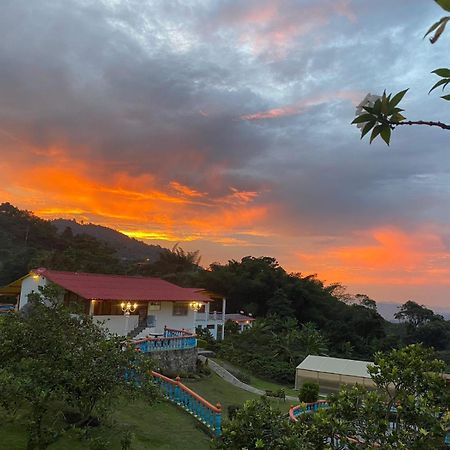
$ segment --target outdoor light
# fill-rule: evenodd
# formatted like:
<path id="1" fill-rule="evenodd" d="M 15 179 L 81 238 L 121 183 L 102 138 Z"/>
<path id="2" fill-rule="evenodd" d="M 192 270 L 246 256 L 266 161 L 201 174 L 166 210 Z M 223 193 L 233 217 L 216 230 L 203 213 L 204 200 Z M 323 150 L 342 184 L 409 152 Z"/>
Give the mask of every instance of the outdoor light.
<path id="1" fill-rule="evenodd" d="M 138 306 L 138 304 L 137 303 L 131 304 L 131 302 L 122 302 L 120 306 L 125 315 L 129 315 L 131 313 L 135 312 Z"/>
<path id="2" fill-rule="evenodd" d="M 203 306 L 201 302 L 194 301 L 190 303 L 190 307 L 193 311 L 198 312 L 202 306 Z"/>

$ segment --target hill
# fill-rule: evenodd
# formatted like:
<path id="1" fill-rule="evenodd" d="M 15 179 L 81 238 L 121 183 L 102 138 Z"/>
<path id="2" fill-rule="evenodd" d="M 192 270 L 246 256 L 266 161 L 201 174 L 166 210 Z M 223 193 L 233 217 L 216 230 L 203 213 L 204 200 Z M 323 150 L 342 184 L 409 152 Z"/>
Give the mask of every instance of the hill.
<path id="1" fill-rule="evenodd" d="M 85 234 L 101 240 L 107 243 L 108 245 L 116 250 L 116 256 L 123 260 L 134 261 L 141 261 L 146 260 L 149 262 L 155 262 L 158 258 L 163 249 L 160 245 L 150 245 L 127 236 L 119 231 L 103 226 L 90 223 L 86 224 L 79 223 L 75 220 L 59 219 L 50 221 L 57 229 L 61 234 L 67 227 L 71 228 L 73 235 Z"/>

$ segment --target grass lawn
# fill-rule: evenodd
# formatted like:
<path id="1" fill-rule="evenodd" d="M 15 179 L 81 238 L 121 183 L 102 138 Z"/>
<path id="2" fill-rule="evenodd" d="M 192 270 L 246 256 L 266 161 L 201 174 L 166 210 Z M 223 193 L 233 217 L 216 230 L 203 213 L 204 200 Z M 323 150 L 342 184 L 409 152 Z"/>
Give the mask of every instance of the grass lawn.
<path id="1" fill-rule="evenodd" d="M 143 401 L 137 401 L 120 405 L 112 416 L 117 423 L 117 427 L 107 429 L 100 427 L 92 429 L 92 436 L 105 438 L 110 441 L 112 450 L 120 450 L 120 430 L 129 429 L 134 435 L 132 450 L 205 450 L 210 449 L 210 439 L 199 427 L 196 420 L 188 414 L 175 406 L 165 401 L 150 406 Z M 0 450 L 23 450 L 26 446 L 26 437 L 17 424 L 0 425 Z M 89 450 L 89 443 L 67 435 L 49 447 L 49 450 Z"/>
<path id="2" fill-rule="evenodd" d="M 229 405 L 238 405 L 242 404 L 247 400 L 260 398 L 260 396 L 243 390 L 238 388 L 219 377 L 217 374 L 213 373 L 210 377 L 199 380 L 188 380 L 182 382 L 200 395 L 213 404 L 221 402 L 224 413 L 224 418 L 227 418 L 227 409 Z M 270 399 L 274 406 L 278 406 L 281 411 L 286 412 L 288 411 L 290 406 L 300 403 L 298 402 L 292 402 L 275 399 Z"/>
<path id="3" fill-rule="evenodd" d="M 227 361 L 217 358 L 211 358 L 226 369 L 231 371 L 232 373 L 236 372 L 236 371 L 248 376 L 250 379 L 250 385 L 259 389 L 264 390 L 270 390 L 275 391 L 279 389 L 284 389 L 286 394 L 291 396 L 298 397 L 298 391 L 294 390 L 292 386 L 284 385 L 271 381 L 255 376 L 249 371 L 243 368 L 237 368 Z"/>
<path id="4" fill-rule="evenodd" d="M 111 450 L 121 450 L 120 441 L 123 430 L 130 430 L 134 436 L 132 450 L 205 450 L 210 449 L 210 438 L 201 428 L 197 421 L 187 413 L 174 405 L 166 401 L 162 401 L 153 405 L 149 405 L 142 400 L 135 400 L 130 402 L 122 401 L 112 415 L 112 420 L 115 425 L 111 427 L 100 427 L 91 429 L 91 436 L 105 439 L 111 443 Z M 225 381 L 214 373 L 209 377 L 198 380 L 185 380 L 185 384 L 213 404 L 220 402 L 223 408 L 223 418 L 227 419 L 227 406 L 232 405 L 239 405 L 250 399 L 258 399 L 258 395 L 240 389 Z M 18 423 L 0 423 L 0 450 L 23 450 L 26 446 L 26 437 Z M 49 447 L 49 450 L 89 450 L 89 443 L 73 435 L 68 434 Z M 282 386 L 252 376 L 252 385 L 261 389 L 276 389 Z M 282 411 L 287 412 L 292 404 L 299 403 L 273 399 L 269 400 Z"/>

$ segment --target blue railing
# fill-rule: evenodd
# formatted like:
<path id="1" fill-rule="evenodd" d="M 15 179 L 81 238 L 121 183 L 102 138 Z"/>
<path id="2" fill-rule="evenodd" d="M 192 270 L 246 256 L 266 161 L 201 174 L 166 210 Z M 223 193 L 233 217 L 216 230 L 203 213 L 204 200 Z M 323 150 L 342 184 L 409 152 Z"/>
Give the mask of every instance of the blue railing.
<path id="1" fill-rule="evenodd" d="M 197 339 L 195 335 L 183 330 L 177 330 L 165 328 L 163 337 L 150 337 L 134 341 L 132 342 L 138 350 L 144 353 L 155 352 L 169 350 L 179 350 L 197 348 Z"/>
<path id="2" fill-rule="evenodd" d="M 292 422 L 297 422 L 297 417 L 303 414 L 308 413 L 316 412 L 321 409 L 325 409 L 329 407 L 329 403 L 325 400 L 320 400 L 317 402 L 311 403 L 307 403 L 295 406 L 291 406 L 289 413 L 290 418 Z M 445 438 L 443 443 L 447 446 L 450 446 L 450 424 L 449 424 Z M 347 438 L 351 443 L 362 444 L 357 439 Z M 392 429 L 395 429 L 395 425 L 392 421 L 390 424 Z M 394 407 L 392 412 L 397 411 Z M 339 438 L 335 441 L 338 442 Z"/>
<path id="3" fill-rule="evenodd" d="M 221 404 L 214 406 L 206 400 L 183 384 L 179 377 L 174 380 L 156 372 L 152 372 L 155 382 L 159 385 L 165 396 L 167 398 L 194 416 L 195 418 L 206 426 L 217 436 L 221 436 Z"/>
<path id="4" fill-rule="evenodd" d="M 289 412 L 290 419 L 295 422 L 297 421 L 297 417 L 305 413 L 310 413 L 315 412 L 321 409 L 325 409 L 329 407 L 328 401 L 324 400 L 320 400 L 312 403 L 306 403 L 295 406 L 291 406 Z"/>

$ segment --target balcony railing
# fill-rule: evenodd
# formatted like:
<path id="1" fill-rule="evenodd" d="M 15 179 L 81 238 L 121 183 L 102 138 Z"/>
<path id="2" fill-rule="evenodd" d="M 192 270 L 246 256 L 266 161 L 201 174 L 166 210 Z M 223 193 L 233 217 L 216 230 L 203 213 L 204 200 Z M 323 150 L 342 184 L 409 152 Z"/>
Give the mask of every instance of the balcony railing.
<path id="1" fill-rule="evenodd" d="M 160 387 L 167 398 L 191 414 L 199 421 L 205 425 L 217 436 L 221 436 L 221 415 L 222 409 L 219 403 L 215 406 L 190 389 L 182 383 L 179 377 L 174 380 L 156 372 L 151 371 L 155 381 Z"/>
<path id="2" fill-rule="evenodd" d="M 179 350 L 196 348 L 197 344 L 197 340 L 196 335 L 184 330 L 180 330 L 165 328 L 163 337 L 149 337 L 133 341 L 133 343 L 138 350 L 144 353 L 155 352 L 169 350 Z"/>

